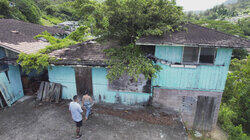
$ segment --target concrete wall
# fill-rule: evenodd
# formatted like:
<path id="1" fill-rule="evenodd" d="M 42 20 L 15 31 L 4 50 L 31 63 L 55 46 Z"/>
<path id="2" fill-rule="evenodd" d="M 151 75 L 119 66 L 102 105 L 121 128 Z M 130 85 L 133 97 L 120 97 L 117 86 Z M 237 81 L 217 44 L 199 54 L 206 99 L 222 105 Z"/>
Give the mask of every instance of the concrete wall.
<path id="1" fill-rule="evenodd" d="M 73 67 L 65 66 L 52 66 L 52 67 L 48 69 L 49 81 L 51 82 L 58 83 L 62 84 L 63 88 L 62 93 L 62 98 L 65 99 L 73 99 L 73 96 L 77 94 L 75 79 L 75 72 Z"/>
<path id="2" fill-rule="evenodd" d="M 8 75 L 9 77 L 9 81 L 7 78 L 6 74 L 3 72 L 0 73 L 0 90 L 4 97 L 7 102 L 8 106 L 9 106 L 15 102 L 17 100 L 24 96 L 23 91 L 22 83 L 21 81 L 21 77 L 20 73 L 19 66 L 17 66 L 9 65 Z"/>
<path id="3" fill-rule="evenodd" d="M 203 90 L 207 90 L 212 91 L 223 92 L 224 89 L 231 58 L 232 49 L 220 48 L 217 49 L 217 53 L 214 65 L 198 65 L 192 68 L 188 68 L 183 65 L 169 65 L 158 63 L 163 69 L 158 73 L 158 77 L 153 79 L 152 86 L 159 86 L 170 89 L 179 89 L 186 90 L 184 89 Z M 181 63 L 182 59 L 183 47 L 167 46 L 156 46 L 155 56 L 162 59 L 166 60 L 172 63 Z"/>
<path id="4" fill-rule="evenodd" d="M 110 90 L 108 87 L 108 79 L 106 78 L 107 70 L 104 68 L 92 68 L 92 72 L 93 90 L 93 95 L 96 101 L 102 102 L 113 103 L 120 103 L 128 105 L 131 105 L 139 103 L 143 103 L 148 101 L 151 94 L 149 93 L 145 93 L 129 92 L 125 92 Z"/>
<path id="5" fill-rule="evenodd" d="M 222 94 L 222 92 L 215 92 L 192 90 L 180 90 L 168 89 L 154 88 L 153 103 L 155 105 L 167 108 L 172 109 L 180 113 L 183 119 L 188 128 L 192 128 L 193 126 L 196 113 L 198 96 L 206 96 L 215 97 L 215 107 L 214 114 L 212 118 L 213 122 L 212 126 L 215 127 L 215 126 L 217 122 L 218 114 L 220 106 Z"/>

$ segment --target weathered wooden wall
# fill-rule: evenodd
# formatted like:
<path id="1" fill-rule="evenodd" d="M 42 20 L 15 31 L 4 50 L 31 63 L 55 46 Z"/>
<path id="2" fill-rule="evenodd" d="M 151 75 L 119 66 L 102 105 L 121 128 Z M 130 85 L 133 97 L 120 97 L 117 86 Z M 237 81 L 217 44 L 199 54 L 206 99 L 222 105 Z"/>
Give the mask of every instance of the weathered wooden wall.
<path id="1" fill-rule="evenodd" d="M 75 72 L 73 67 L 65 66 L 52 66 L 52 67 L 48 69 L 49 80 L 50 82 L 59 83 L 63 86 L 62 93 L 62 98 L 65 99 L 73 99 L 73 96 L 76 95 L 77 95 L 76 83 L 75 76 Z"/>
<path id="2" fill-rule="evenodd" d="M 199 65 L 194 68 L 176 67 L 169 65 L 158 63 L 163 69 L 158 73 L 158 77 L 153 79 L 152 86 L 160 86 L 164 88 L 173 89 L 178 89 L 185 90 L 187 89 L 216 91 L 221 92 L 224 90 L 229 66 L 230 64 L 232 49 L 220 48 L 217 51 L 217 53 L 214 65 Z M 183 47 L 169 46 L 156 46 L 155 56 L 173 63 L 181 63 L 182 59 L 182 55 Z"/>
<path id="3" fill-rule="evenodd" d="M 131 105 L 139 103 L 144 103 L 148 101 L 151 94 L 149 93 L 128 92 L 117 91 L 111 90 L 108 88 L 108 79 L 106 78 L 107 70 L 104 68 L 92 68 L 92 72 L 93 90 L 93 95 L 96 101 L 102 102 L 115 103 L 120 103 L 128 105 Z"/>
<path id="4" fill-rule="evenodd" d="M 9 77 L 9 81 L 5 73 L 3 72 L 0 73 L 0 90 L 4 97 L 8 105 L 9 106 L 15 102 L 17 100 L 24 96 L 23 91 L 22 83 L 21 81 L 21 77 L 20 73 L 19 66 L 17 66 L 9 65 L 8 75 Z"/>

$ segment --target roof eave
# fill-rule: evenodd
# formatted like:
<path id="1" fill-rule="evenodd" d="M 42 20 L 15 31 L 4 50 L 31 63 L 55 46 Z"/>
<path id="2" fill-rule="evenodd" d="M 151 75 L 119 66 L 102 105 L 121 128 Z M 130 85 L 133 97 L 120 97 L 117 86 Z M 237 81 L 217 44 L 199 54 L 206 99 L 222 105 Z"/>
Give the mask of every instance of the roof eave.
<path id="1" fill-rule="evenodd" d="M 250 47 L 240 46 L 235 46 L 219 45 L 203 44 L 179 44 L 170 42 L 158 43 L 146 43 L 136 42 L 136 45 L 142 46 L 140 45 L 149 46 L 154 46 L 159 45 L 163 46 L 161 45 L 172 46 L 185 46 L 200 47 L 206 47 L 210 48 L 208 47 L 224 48 L 233 48 L 237 49 L 246 48 L 250 48 Z"/>

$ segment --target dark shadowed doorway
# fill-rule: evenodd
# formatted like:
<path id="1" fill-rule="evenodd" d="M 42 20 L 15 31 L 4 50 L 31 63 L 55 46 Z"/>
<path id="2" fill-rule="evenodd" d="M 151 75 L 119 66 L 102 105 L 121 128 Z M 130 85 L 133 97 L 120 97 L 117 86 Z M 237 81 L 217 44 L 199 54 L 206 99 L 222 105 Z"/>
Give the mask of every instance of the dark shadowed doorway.
<path id="1" fill-rule="evenodd" d="M 89 67 L 75 67 L 75 75 L 76 81 L 77 93 L 78 95 L 82 95 L 85 91 L 88 91 L 91 97 L 93 95 L 92 80 L 92 69 Z"/>

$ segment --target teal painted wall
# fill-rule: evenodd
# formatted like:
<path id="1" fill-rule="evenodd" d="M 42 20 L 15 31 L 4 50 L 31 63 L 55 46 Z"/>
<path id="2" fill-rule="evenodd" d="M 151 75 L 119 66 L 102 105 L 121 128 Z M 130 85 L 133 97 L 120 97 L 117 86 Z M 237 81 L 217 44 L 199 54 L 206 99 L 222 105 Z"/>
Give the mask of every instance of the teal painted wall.
<path id="1" fill-rule="evenodd" d="M 6 56 L 4 48 L 3 49 L 0 45 L 0 58 L 2 58 Z"/>
<path id="2" fill-rule="evenodd" d="M 199 65 L 195 68 L 186 68 L 172 67 L 169 65 L 158 63 L 163 69 L 159 72 L 157 78 L 153 79 L 152 86 L 160 86 L 164 88 L 172 89 L 197 90 L 206 90 L 222 92 L 224 89 L 231 58 L 232 49 L 223 48 L 219 48 L 217 51 L 216 57 L 214 65 Z M 168 61 L 173 63 L 177 62 L 181 64 L 182 58 L 183 47 L 169 46 L 156 46 L 155 55 L 157 57 Z"/>
<path id="3" fill-rule="evenodd" d="M 62 96 L 63 99 L 73 99 L 73 96 L 77 94 L 75 79 L 75 72 L 73 67 L 63 66 L 52 66 L 52 67 L 48 69 L 49 80 L 50 82 L 59 83 L 63 85 Z"/>
<path id="4" fill-rule="evenodd" d="M 15 102 L 17 100 L 24 96 L 23 92 L 23 88 L 21 80 L 20 69 L 19 71 L 19 66 L 17 66 L 9 65 L 8 76 L 9 74 L 9 82 L 4 72 L 1 72 L 0 75 L 0 90 L 1 92 L 4 96 L 5 100 L 7 100 L 7 102 L 8 106 L 9 106 Z"/>
<path id="5" fill-rule="evenodd" d="M 111 103 L 117 103 L 117 97 L 119 97 L 122 104 L 131 105 L 138 103 L 140 103 L 147 102 L 151 94 L 147 93 L 143 93 L 127 92 L 113 91 L 109 89 L 108 88 L 108 79 L 106 78 L 107 70 L 104 68 L 92 68 L 92 73 L 93 91 L 93 95 L 95 100 L 98 101 L 102 100 L 100 101 Z"/>

